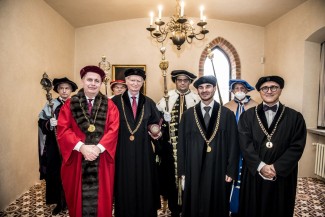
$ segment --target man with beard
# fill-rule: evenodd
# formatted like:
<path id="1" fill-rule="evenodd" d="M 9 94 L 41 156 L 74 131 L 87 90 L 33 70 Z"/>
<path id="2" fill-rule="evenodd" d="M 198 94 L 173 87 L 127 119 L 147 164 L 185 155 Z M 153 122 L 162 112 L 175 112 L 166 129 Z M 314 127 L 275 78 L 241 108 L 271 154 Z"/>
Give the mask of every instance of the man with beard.
<path id="1" fill-rule="evenodd" d="M 178 173 L 185 182 L 182 213 L 182 217 L 210 217 L 212 216 L 229 217 L 229 200 L 232 180 L 237 178 L 238 160 L 239 156 L 238 135 L 235 117 L 229 109 L 222 106 L 213 99 L 216 89 L 216 78 L 213 76 L 203 76 L 193 83 L 202 101 L 195 106 L 185 111 L 180 122 L 179 133 L 179 138 L 177 146 L 178 162 Z"/>
<path id="2" fill-rule="evenodd" d="M 229 82 L 229 88 L 232 93 L 233 93 L 234 97 L 235 98 L 223 106 L 225 106 L 226 107 L 233 111 L 236 117 L 236 122 L 238 123 L 240 117 L 243 112 L 252 107 L 257 106 L 257 104 L 247 93 L 255 89 L 249 83 L 244 80 L 238 79 L 231 79 Z M 242 156 L 240 156 L 239 161 L 239 169 L 237 179 L 233 183 L 230 202 L 230 208 L 231 216 L 233 217 L 237 216 L 239 205 L 239 198 L 241 178 L 242 158 Z"/>
<path id="3" fill-rule="evenodd" d="M 164 114 L 164 122 L 162 126 L 163 137 L 159 156 L 160 158 L 158 169 L 159 175 L 160 190 L 163 197 L 165 208 L 168 199 L 168 206 L 171 212 L 171 217 L 178 217 L 181 211 L 181 207 L 178 203 L 178 187 L 177 164 L 177 148 L 176 148 L 178 136 L 178 126 L 184 111 L 193 106 L 201 100 L 198 95 L 190 90 L 189 87 L 192 82 L 196 77 L 195 75 L 185 70 L 175 70 L 171 72 L 172 81 L 176 84 L 176 89 L 170 90 L 168 93 L 168 111 L 165 98 L 163 98 L 157 103 L 157 107 L 160 112 Z"/>
<path id="4" fill-rule="evenodd" d="M 267 76 L 260 78 L 255 86 L 261 97 L 263 102 L 256 107 L 250 109 L 243 113 L 238 125 L 239 132 L 240 146 L 243 157 L 243 171 L 242 184 L 240 194 L 240 200 L 239 215 L 245 217 L 293 216 L 294 210 L 297 181 L 298 162 L 304 150 L 306 139 L 306 128 L 303 116 L 298 112 L 286 106 L 278 101 L 284 86 L 284 79 L 278 76 Z"/>
<path id="5" fill-rule="evenodd" d="M 152 99 L 142 94 L 140 90 L 144 83 L 146 76 L 143 70 L 135 68 L 131 68 L 126 70 L 124 74 L 127 87 L 127 91 L 120 95 L 116 96 L 112 99 L 118 108 L 120 115 L 120 125 L 117 150 L 116 151 L 116 165 L 115 188 L 115 217 L 152 217 L 157 216 L 157 211 L 160 207 L 160 203 L 158 187 L 157 172 L 154 149 L 151 141 L 158 139 L 161 135 L 159 123 L 160 121 L 160 116 L 155 104 Z"/>
<path id="6" fill-rule="evenodd" d="M 41 179 L 45 178 L 46 184 L 46 204 L 56 204 L 56 206 L 52 212 L 53 215 L 56 215 L 62 211 L 66 209 L 66 203 L 61 181 L 61 156 L 58 145 L 57 140 L 55 133 L 55 129 L 57 125 L 57 120 L 61 108 L 65 102 L 70 97 L 71 93 L 78 89 L 78 86 L 72 81 L 65 77 L 63 78 L 55 78 L 53 81 L 53 90 L 59 94 L 59 97 L 53 100 L 52 101 L 53 105 L 54 117 L 52 117 L 51 110 L 48 103 L 43 108 L 39 115 L 39 119 L 38 124 L 39 128 L 40 138 L 39 142 L 42 143 L 43 136 L 41 135 L 45 135 L 45 140 L 44 149 L 39 148 L 40 152 L 40 165 Z"/>
<path id="7" fill-rule="evenodd" d="M 118 135 L 119 121 L 119 113 L 113 102 L 100 92 L 100 87 L 105 76 L 104 71 L 96 66 L 87 66 L 80 70 L 83 87 L 78 93 L 65 103 L 61 110 L 58 122 L 58 140 L 63 159 L 61 172 L 63 186 L 65 193 L 69 211 L 69 216 L 73 217 L 90 216 L 112 216 L 112 206 L 114 175 L 114 161 Z"/>

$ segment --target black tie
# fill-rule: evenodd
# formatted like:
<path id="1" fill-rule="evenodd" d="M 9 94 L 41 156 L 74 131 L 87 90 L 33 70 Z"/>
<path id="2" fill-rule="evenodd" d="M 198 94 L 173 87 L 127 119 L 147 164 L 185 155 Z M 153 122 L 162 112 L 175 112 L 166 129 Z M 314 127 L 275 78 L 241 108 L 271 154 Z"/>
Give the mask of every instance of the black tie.
<path id="1" fill-rule="evenodd" d="M 209 111 L 211 107 L 209 106 L 205 106 L 204 109 L 206 111 L 204 116 L 204 120 L 206 128 L 207 129 L 209 125 L 210 118 Z"/>
<path id="2" fill-rule="evenodd" d="M 263 106 L 263 110 L 266 111 L 270 110 L 274 112 L 278 111 L 277 110 L 277 104 L 274 105 L 270 107 L 270 106 L 264 104 Z"/>

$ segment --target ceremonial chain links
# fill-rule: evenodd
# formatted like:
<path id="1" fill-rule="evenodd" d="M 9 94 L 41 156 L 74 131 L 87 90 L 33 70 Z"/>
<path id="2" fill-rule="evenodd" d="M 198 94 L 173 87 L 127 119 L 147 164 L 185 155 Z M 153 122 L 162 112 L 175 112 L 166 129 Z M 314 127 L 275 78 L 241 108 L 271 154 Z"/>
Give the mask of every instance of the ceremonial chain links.
<path id="1" fill-rule="evenodd" d="M 85 111 L 82 105 L 81 100 L 82 99 L 79 99 L 79 103 L 82 110 L 83 114 L 88 122 L 89 124 L 88 131 L 90 132 L 94 132 L 95 130 L 95 124 L 97 117 L 98 112 L 101 104 L 102 102 L 102 97 L 100 97 L 99 101 L 100 99 L 99 104 L 97 110 L 95 114 L 94 121 L 95 122 L 91 123 L 87 116 Z M 89 115 L 91 115 L 90 113 Z"/>
<path id="2" fill-rule="evenodd" d="M 211 149 L 210 145 L 209 145 L 216 135 L 217 132 L 219 127 L 221 112 L 221 108 L 220 106 L 218 113 L 216 126 L 209 140 L 208 141 L 204 133 L 203 132 L 203 131 L 199 122 L 198 118 L 195 107 L 194 110 L 194 114 L 196 123 L 198 128 L 200 132 L 200 133 L 205 141 L 207 145 L 207 152 L 210 152 L 211 150 Z"/>
<path id="3" fill-rule="evenodd" d="M 137 131 L 141 124 L 143 119 L 144 113 L 144 106 L 143 104 L 142 110 L 141 117 L 138 123 L 138 124 L 134 130 L 132 131 L 127 119 L 124 106 L 124 101 L 122 97 L 123 94 L 121 94 L 121 100 L 123 112 L 124 116 L 126 121 L 127 127 L 131 135 L 130 138 L 131 141 L 135 140 L 134 139 L 134 133 Z"/>
<path id="4" fill-rule="evenodd" d="M 270 133 L 272 134 L 268 134 L 268 133 L 262 123 L 258 115 L 257 110 L 257 106 L 255 107 L 255 111 L 257 118 L 258 122 L 263 132 L 267 137 L 268 142 L 271 142 L 271 139 L 275 132 L 277 128 L 278 124 L 282 117 L 285 110 L 285 106 L 284 105 L 280 115 L 279 119 L 278 119 L 272 132 Z"/>

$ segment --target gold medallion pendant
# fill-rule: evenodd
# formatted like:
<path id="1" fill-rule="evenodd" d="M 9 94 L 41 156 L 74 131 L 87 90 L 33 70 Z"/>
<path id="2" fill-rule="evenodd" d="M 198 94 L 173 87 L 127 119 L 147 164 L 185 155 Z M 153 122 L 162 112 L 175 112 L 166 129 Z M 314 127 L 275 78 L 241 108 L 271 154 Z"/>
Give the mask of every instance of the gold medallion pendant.
<path id="1" fill-rule="evenodd" d="M 90 124 L 88 128 L 88 132 L 94 132 L 96 128 L 94 124 Z"/>
<path id="2" fill-rule="evenodd" d="M 134 141 L 135 138 L 134 135 L 130 135 L 129 139 L 131 140 L 129 141 Z"/>
<path id="3" fill-rule="evenodd" d="M 273 147 L 273 143 L 271 142 L 267 142 L 266 145 L 267 148 L 272 148 Z"/>
<path id="4" fill-rule="evenodd" d="M 207 152 L 211 152 L 211 148 L 208 144 L 207 148 Z"/>

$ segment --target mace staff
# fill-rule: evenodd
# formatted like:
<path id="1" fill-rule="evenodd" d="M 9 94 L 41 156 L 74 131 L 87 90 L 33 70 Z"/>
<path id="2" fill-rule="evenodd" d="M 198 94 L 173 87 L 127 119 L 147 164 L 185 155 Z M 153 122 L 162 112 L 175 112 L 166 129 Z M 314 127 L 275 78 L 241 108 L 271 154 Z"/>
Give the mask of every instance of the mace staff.
<path id="1" fill-rule="evenodd" d="M 106 59 L 106 56 L 102 56 L 102 58 L 101 62 L 98 63 L 98 65 L 105 73 L 105 79 L 104 77 L 103 82 L 105 85 L 105 91 L 107 97 L 108 95 L 108 83 L 110 79 L 111 81 L 111 79 L 109 75 L 109 71 L 111 67 L 110 62 L 109 63 Z"/>
<path id="2" fill-rule="evenodd" d="M 208 55 L 207 55 L 208 57 L 211 61 L 212 66 L 214 75 L 215 77 L 217 82 L 216 83 L 218 93 L 220 104 L 223 105 L 223 103 L 219 87 L 218 82 L 218 81 L 215 70 L 214 64 L 213 62 L 214 54 L 213 54 L 211 49 L 209 45 L 207 45 L 207 49 Z"/>
<path id="3" fill-rule="evenodd" d="M 41 83 L 43 89 L 46 90 L 46 98 L 48 102 L 48 106 L 50 111 L 51 117 L 51 118 L 55 118 L 54 111 L 53 107 L 54 105 L 51 92 L 49 91 L 51 91 L 53 87 L 51 79 L 50 80 L 46 72 L 45 71 L 40 82 L 40 85 Z M 56 142 L 57 140 L 57 132 L 56 127 L 53 127 L 53 129 L 55 134 Z M 58 142 L 57 143 L 58 145 Z M 58 147 L 59 149 L 59 146 Z"/>
<path id="4" fill-rule="evenodd" d="M 169 66 L 169 62 L 166 60 L 165 59 L 165 54 L 166 48 L 164 47 L 163 46 L 160 50 L 160 51 L 162 55 L 162 60 L 160 62 L 159 66 L 162 71 L 162 75 L 164 79 L 164 96 L 166 103 L 166 111 L 169 112 L 169 106 L 168 104 L 169 98 L 167 86 L 167 80 L 166 76 L 167 74 L 167 70 Z"/>

